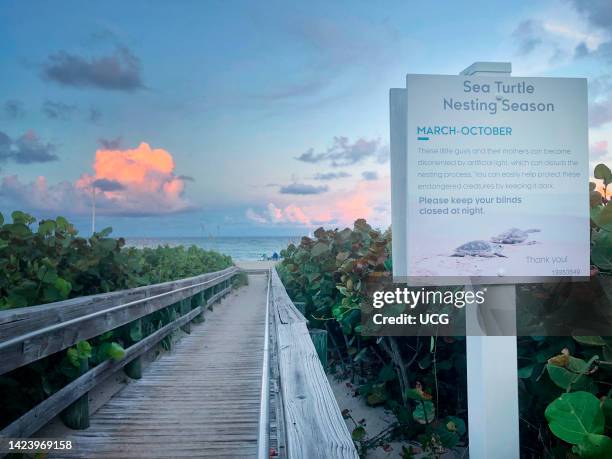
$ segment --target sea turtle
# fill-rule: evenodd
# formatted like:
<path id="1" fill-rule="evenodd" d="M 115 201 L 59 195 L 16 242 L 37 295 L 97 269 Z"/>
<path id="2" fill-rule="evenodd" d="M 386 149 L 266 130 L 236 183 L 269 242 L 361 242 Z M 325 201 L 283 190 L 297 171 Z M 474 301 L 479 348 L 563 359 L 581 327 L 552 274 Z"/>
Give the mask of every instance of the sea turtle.
<path id="1" fill-rule="evenodd" d="M 538 229 L 532 229 L 522 230 L 518 228 L 511 228 L 506 231 L 498 235 L 491 238 L 491 242 L 502 244 L 521 244 L 526 241 L 530 233 L 533 233 L 541 231 Z M 530 241 L 526 244 L 535 244 L 535 241 Z"/>
<path id="2" fill-rule="evenodd" d="M 454 253 L 450 256 L 461 257 L 469 256 L 478 257 L 507 257 L 502 254 L 503 247 L 499 244 L 495 244 L 482 240 L 474 240 L 463 244 L 455 249 Z"/>

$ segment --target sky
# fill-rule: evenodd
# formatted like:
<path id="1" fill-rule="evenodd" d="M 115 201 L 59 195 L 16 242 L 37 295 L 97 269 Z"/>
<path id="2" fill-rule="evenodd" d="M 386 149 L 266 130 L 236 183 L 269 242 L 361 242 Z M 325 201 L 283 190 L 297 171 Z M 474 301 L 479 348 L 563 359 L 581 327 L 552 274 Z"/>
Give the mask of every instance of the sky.
<path id="1" fill-rule="evenodd" d="M 404 87 L 406 73 L 456 74 L 475 61 L 512 61 L 513 75 L 585 77 L 589 79 L 590 162 L 612 162 L 612 3 L 607 0 L 368 2 L 111 1 L 92 3 L 5 0 L 0 5 L 0 212 L 6 215 L 18 208 L 41 218 L 67 216 L 85 235 L 91 231 L 92 190 L 96 190 L 97 227 L 113 226 L 114 234 L 128 237 L 302 235 L 318 227 L 343 227 L 362 217 L 381 229 L 390 225 L 388 90 L 392 87 Z"/>

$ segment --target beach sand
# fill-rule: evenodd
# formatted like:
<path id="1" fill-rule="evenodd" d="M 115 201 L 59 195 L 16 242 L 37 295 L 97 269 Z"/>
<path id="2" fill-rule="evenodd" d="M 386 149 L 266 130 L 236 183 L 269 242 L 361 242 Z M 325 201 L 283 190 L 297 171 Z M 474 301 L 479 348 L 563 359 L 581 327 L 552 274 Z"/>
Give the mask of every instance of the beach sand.
<path id="1" fill-rule="evenodd" d="M 255 270 L 268 269 L 276 265 L 279 261 L 266 260 L 268 261 L 260 260 L 255 261 L 253 260 L 235 260 L 235 265 L 240 268 L 246 270 Z"/>
<path id="2" fill-rule="evenodd" d="M 550 249 L 547 250 L 543 244 L 537 243 L 526 245 L 503 245 L 502 253 L 506 257 L 481 257 L 469 256 L 461 257 L 451 256 L 452 253 L 441 253 L 429 256 L 415 257 L 411 269 L 411 275 L 416 276 L 520 276 L 531 275 L 525 268 L 525 262 L 527 255 L 535 258 L 550 255 Z M 534 270 L 537 265 L 533 265 Z"/>
<path id="3" fill-rule="evenodd" d="M 396 421 L 395 414 L 381 406 L 374 407 L 367 405 L 361 397 L 355 395 L 356 386 L 345 379 L 339 380 L 336 376 L 328 374 L 328 378 L 340 410 L 349 409 L 351 415 L 357 422 L 364 420 L 367 434 L 365 438 L 371 438 L 383 431 Z M 402 459 L 402 446 L 410 447 L 410 444 L 397 441 L 387 442 L 385 449 L 381 446 L 368 450 L 367 459 Z M 455 459 L 467 457 L 467 450 L 461 446 L 442 454 L 440 459 Z M 414 458 L 423 459 L 430 456 L 422 452 L 420 447 L 413 443 Z M 356 427 L 352 420 L 345 419 L 347 426 L 351 432 Z"/>

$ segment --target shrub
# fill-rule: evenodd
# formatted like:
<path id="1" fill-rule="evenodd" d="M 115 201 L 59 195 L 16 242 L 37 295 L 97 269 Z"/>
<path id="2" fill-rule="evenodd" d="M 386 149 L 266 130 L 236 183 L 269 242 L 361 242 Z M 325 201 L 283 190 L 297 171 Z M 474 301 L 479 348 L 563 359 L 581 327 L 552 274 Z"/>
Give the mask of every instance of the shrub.
<path id="1" fill-rule="evenodd" d="M 370 447 L 381 445 L 393 438 L 419 438 L 429 451 L 436 454 L 446 448 L 454 448 L 465 439 L 466 428 L 464 418 L 466 411 L 465 340 L 460 337 L 370 337 L 361 335 L 361 304 L 368 301 L 373 279 L 390 278 L 392 265 L 391 254 L 391 232 L 377 231 L 361 219 L 356 221 L 352 229 L 334 230 L 316 229 L 313 238 L 303 238 L 298 246 L 291 245 L 281 253 L 284 259 L 277 269 L 293 301 L 305 302 L 305 311 L 312 327 L 327 328 L 330 340 L 332 370 L 350 378 L 351 384 L 370 406 L 384 406 L 393 411 L 396 420 L 388 429 L 366 438 L 365 426 L 356 421 L 352 436 L 363 454 Z M 350 413 L 345 411 L 345 417 L 350 418 Z"/>
<path id="2" fill-rule="evenodd" d="M 139 249 L 125 246 L 124 238 L 110 238 L 111 228 L 107 228 L 87 238 L 79 236 L 74 226 L 62 217 L 36 222 L 35 218 L 23 212 L 14 211 L 11 222 L 6 222 L 0 213 L 0 310 L 42 304 L 82 296 L 174 280 L 220 270 L 233 265 L 231 257 L 196 247 L 163 247 Z M 124 347 L 132 344 L 175 319 L 177 315 L 177 307 L 171 306 L 143 318 L 142 327 L 128 324 L 89 340 L 80 342 L 70 348 L 0 376 L 0 426 L 4 426 L 79 376 L 80 361 L 85 358 L 92 367 L 108 359 L 121 359 L 124 354 Z"/>

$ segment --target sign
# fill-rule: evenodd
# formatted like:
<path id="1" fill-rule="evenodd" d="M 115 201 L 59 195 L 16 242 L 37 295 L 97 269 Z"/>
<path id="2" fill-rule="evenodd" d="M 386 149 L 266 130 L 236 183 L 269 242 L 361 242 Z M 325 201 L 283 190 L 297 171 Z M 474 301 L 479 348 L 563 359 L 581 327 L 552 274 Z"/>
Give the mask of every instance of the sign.
<path id="1" fill-rule="evenodd" d="M 499 76 L 408 75 L 406 84 L 405 149 L 406 180 L 393 181 L 394 195 L 398 196 L 397 187 L 403 187 L 404 199 L 393 199 L 406 207 L 399 212 L 405 219 L 405 230 L 393 234 L 405 234 L 406 243 L 400 245 L 405 252 L 407 280 L 425 278 L 425 284 L 461 284 L 458 278 L 477 278 L 479 283 L 509 283 L 541 281 L 543 277 L 589 276 L 589 262 L 587 79 L 561 78 L 526 78 Z M 404 254 L 394 254 L 394 261 Z M 431 277 L 441 278 L 433 283 Z"/>

